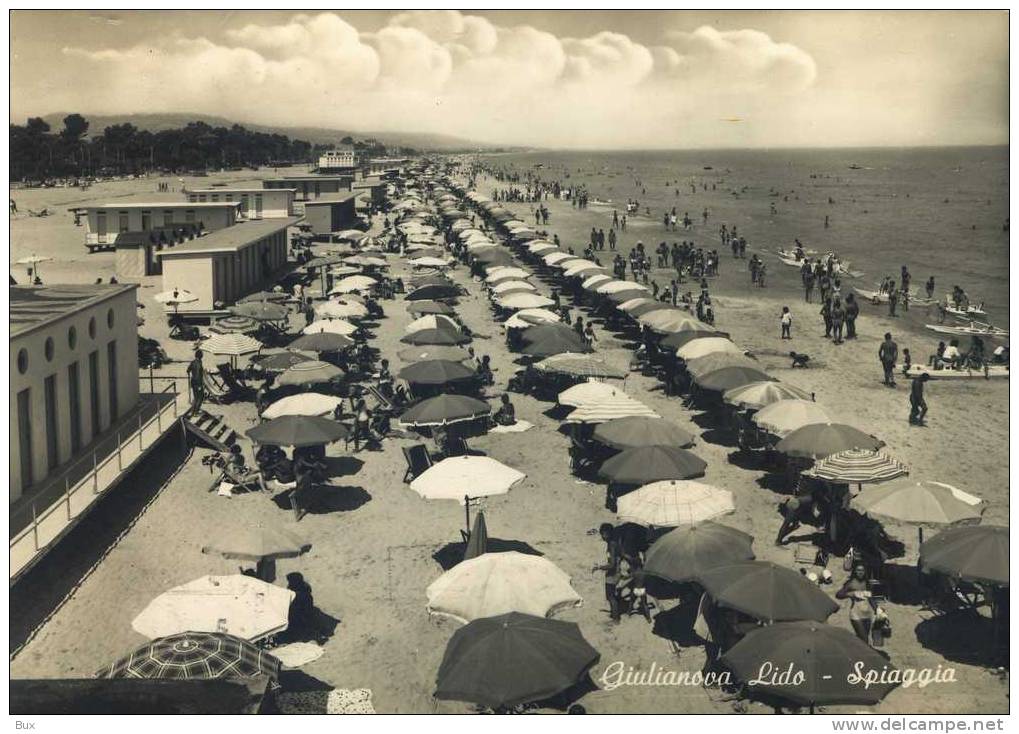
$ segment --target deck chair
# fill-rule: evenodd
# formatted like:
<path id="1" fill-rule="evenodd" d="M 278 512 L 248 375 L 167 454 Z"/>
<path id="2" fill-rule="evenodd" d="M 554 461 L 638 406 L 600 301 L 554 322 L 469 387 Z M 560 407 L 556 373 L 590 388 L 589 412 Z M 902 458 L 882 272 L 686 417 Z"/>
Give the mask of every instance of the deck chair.
<path id="1" fill-rule="evenodd" d="M 240 382 L 240 381 L 229 363 L 217 364 L 217 374 L 219 378 L 224 386 L 230 400 L 242 400 L 252 396 L 255 392 L 253 388 Z"/>
<path id="2" fill-rule="evenodd" d="M 231 397 L 225 385 L 212 373 L 205 371 L 203 374 L 203 383 L 205 390 L 205 400 L 215 404 L 223 404 L 231 401 Z"/>
<path id="3" fill-rule="evenodd" d="M 407 469 L 403 479 L 404 483 L 408 483 L 432 466 L 432 461 L 426 446 L 420 443 L 409 446 L 402 447 L 402 451 L 407 464 Z"/>
<path id="4" fill-rule="evenodd" d="M 374 397 L 377 402 L 377 410 L 381 410 L 390 413 L 396 412 L 396 405 L 391 399 L 384 395 L 380 389 L 376 385 L 368 384 L 361 385 L 367 393 Z"/>
<path id="5" fill-rule="evenodd" d="M 447 438 L 446 444 L 444 448 L 444 456 L 447 458 L 457 456 L 464 456 L 469 454 L 469 448 L 465 439 L 460 436 L 452 436 Z"/>
<path id="6" fill-rule="evenodd" d="M 213 491 L 223 482 L 227 482 L 245 490 L 263 491 L 265 487 L 260 471 L 250 469 L 242 473 L 237 471 L 224 461 L 219 474 L 210 486 L 208 491 Z"/>
<path id="7" fill-rule="evenodd" d="M 175 339 L 190 341 L 197 340 L 200 336 L 200 332 L 197 327 L 187 324 L 178 315 L 170 318 L 170 324 L 169 337 Z"/>

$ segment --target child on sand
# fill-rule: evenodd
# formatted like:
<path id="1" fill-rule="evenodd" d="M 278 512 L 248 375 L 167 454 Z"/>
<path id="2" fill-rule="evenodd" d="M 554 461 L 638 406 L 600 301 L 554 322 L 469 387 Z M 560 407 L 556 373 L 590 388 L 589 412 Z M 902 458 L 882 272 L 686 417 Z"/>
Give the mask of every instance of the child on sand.
<path id="1" fill-rule="evenodd" d="M 784 306 L 782 311 L 780 323 L 781 323 L 781 339 L 791 339 L 791 331 L 792 317 L 788 306 Z"/>

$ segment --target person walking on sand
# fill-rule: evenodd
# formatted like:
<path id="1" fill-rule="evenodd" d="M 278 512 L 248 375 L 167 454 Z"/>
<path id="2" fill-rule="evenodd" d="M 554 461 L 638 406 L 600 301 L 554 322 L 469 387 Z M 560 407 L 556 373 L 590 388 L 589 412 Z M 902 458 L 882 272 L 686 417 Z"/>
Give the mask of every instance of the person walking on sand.
<path id="1" fill-rule="evenodd" d="M 896 311 L 899 295 L 895 287 L 894 283 L 891 283 L 888 295 L 889 301 L 889 317 L 897 317 Z"/>
<path id="2" fill-rule="evenodd" d="M 832 334 L 834 344 L 843 344 L 843 326 L 845 319 L 845 312 L 839 299 L 835 298 L 832 304 L 831 310 Z"/>
<path id="3" fill-rule="evenodd" d="M 617 238 L 616 237 L 615 229 L 610 229 L 608 236 L 608 242 L 610 251 L 615 251 Z"/>
<path id="4" fill-rule="evenodd" d="M 196 413 L 200 411 L 205 395 L 203 351 L 197 348 L 194 358 L 189 364 L 187 371 L 188 378 L 191 395 L 191 412 Z"/>
<path id="5" fill-rule="evenodd" d="M 823 301 L 822 307 L 820 311 L 825 327 L 825 338 L 830 338 L 832 331 L 832 317 L 831 315 L 832 303 L 830 298 L 825 298 Z"/>
<path id="6" fill-rule="evenodd" d="M 605 574 L 605 596 L 609 604 L 610 618 L 613 623 L 618 624 L 621 618 L 619 589 L 618 584 L 620 577 L 621 550 L 615 527 L 610 523 L 602 523 L 599 528 L 599 535 L 606 545 L 606 563 L 592 566 L 592 573 L 603 570 Z"/>
<path id="7" fill-rule="evenodd" d="M 859 305 L 855 298 L 854 294 L 851 293 L 847 295 L 845 305 L 845 320 L 846 328 L 845 339 L 856 339 L 857 335 L 855 326 L 856 320 L 859 314 Z"/>
<path id="8" fill-rule="evenodd" d="M 927 380 L 929 380 L 929 374 L 924 373 L 912 381 L 910 393 L 910 408 L 909 421 L 910 425 L 923 425 L 928 409 L 924 396 L 924 387 Z"/>
<path id="9" fill-rule="evenodd" d="M 781 339 L 791 339 L 791 331 L 792 317 L 788 306 L 784 306 L 782 312 L 780 321 L 781 327 Z"/>
<path id="10" fill-rule="evenodd" d="M 878 356 L 883 368 L 884 376 L 884 384 L 887 386 L 895 386 L 894 372 L 895 364 L 898 358 L 898 348 L 896 343 L 892 338 L 891 332 L 884 334 L 884 340 L 879 347 Z"/>

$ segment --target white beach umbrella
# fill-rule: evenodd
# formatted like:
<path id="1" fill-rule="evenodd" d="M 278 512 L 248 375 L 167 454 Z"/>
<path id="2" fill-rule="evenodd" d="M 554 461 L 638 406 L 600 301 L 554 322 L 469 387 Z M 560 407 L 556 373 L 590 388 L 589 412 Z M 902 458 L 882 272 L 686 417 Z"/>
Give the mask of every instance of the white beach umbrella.
<path id="1" fill-rule="evenodd" d="M 721 353 L 740 355 L 746 352 L 729 339 L 718 337 L 707 337 L 690 341 L 678 350 L 676 356 L 682 360 L 687 361 L 711 354 Z"/>
<path id="2" fill-rule="evenodd" d="M 493 269 L 485 278 L 486 282 L 492 284 L 497 283 L 503 280 L 525 280 L 533 275 L 531 272 L 518 267 L 506 266 L 502 266 Z"/>
<path id="3" fill-rule="evenodd" d="M 438 268 L 449 267 L 451 263 L 448 259 L 444 259 L 436 257 L 426 256 L 409 260 L 410 264 L 415 267 L 429 267 Z"/>
<path id="4" fill-rule="evenodd" d="M 644 404 L 623 394 L 590 402 L 585 403 L 578 407 L 568 415 L 564 422 L 569 423 L 582 423 L 587 424 L 602 423 L 619 418 L 630 417 L 648 417 L 657 418 L 661 416 Z"/>
<path id="5" fill-rule="evenodd" d="M 263 346 L 261 342 L 254 338 L 242 333 L 227 333 L 223 334 L 214 334 L 200 343 L 200 349 L 211 354 L 224 355 L 235 357 L 258 352 Z"/>
<path id="6" fill-rule="evenodd" d="M 503 327 L 507 329 L 516 328 L 526 328 L 541 323 L 556 323 L 561 320 L 558 314 L 548 310 L 540 308 L 532 308 L 530 309 L 523 309 L 514 313 L 510 318 L 503 322 Z"/>
<path id="7" fill-rule="evenodd" d="M 367 307 L 355 302 L 326 301 L 315 306 L 314 310 L 317 317 L 322 318 L 348 319 L 353 318 L 362 318 L 368 315 Z"/>
<path id="8" fill-rule="evenodd" d="M 576 256 L 567 252 L 560 252 L 553 252 L 543 256 L 544 262 L 548 265 L 554 265 L 557 263 L 567 260 L 574 259 L 578 259 Z"/>
<path id="9" fill-rule="evenodd" d="M 563 275 L 566 277 L 573 277 L 584 271 L 593 269 L 604 270 L 606 269 L 602 266 L 588 260 L 582 260 L 570 263 L 569 267 L 564 270 Z"/>
<path id="10" fill-rule="evenodd" d="M 156 302 L 169 305 L 174 305 L 190 303 L 198 300 L 198 296 L 193 293 L 182 288 L 174 288 L 157 294 L 153 297 Z"/>
<path id="11" fill-rule="evenodd" d="M 426 499 L 447 499 L 456 500 L 463 504 L 466 496 L 473 498 L 507 493 L 511 487 L 522 481 L 526 475 L 489 457 L 481 456 L 458 456 L 447 458 L 432 466 L 411 482 L 410 488 Z"/>
<path id="12" fill-rule="evenodd" d="M 613 281 L 612 277 L 606 274 L 597 274 L 585 279 L 582 283 L 582 287 L 586 290 L 594 290 L 598 287 Z"/>
<path id="13" fill-rule="evenodd" d="M 625 392 L 618 387 L 598 381 L 592 380 L 572 386 L 558 394 L 557 402 L 562 406 L 579 407 L 589 404 L 596 404 L 603 401 L 621 398 L 626 396 Z"/>
<path id="14" fill-rule="evenodd" d="M 338 405 L 342 404 L 343 398 L 312 392 L 288 396 L 274 402 L 263 411 L 262 418 L 272 419 L 288 415 L 313 416 L 331 416 Z"/>
<path id="15" fill-rule="evenodd" d="M 619 280 L 615 280 L 599 285 L 596 289 L 596 293 L 606 294 L 610 294 L 630 290 L 639 290 L 650 291 L 649 287 L 631 281 Z"/>
<path id="16" fill-rule="evenodd" d="M 439 314 L 429 314 L 414 320 L 405 327 L 406 334 L 428 329 L 445 329 L 457 332 L 462 331 L 462 327 L 453 319 L 448 316 Z"/>
<path id="17" fill-rule="evenodd" d="M 499 306 L 505 309 L 512 310 L 517 310 L 535 308 L 541 308 L 554 305 L 554 301 L 544 296 L 534 293 L 513 293 L 495 301 Z"/>
<path id="18" fill-rule="evenodd" d="M 735 511 L 732 492 L 699 482 L 686 480 L 666 480 L 646 485 L 619 498 L 617 504 L 617 513 L 621 521 L 656 527 L 669 527 L 694 524 L 714 519 Z"/>
<path id="19" fill-rule="evenodd" d="M 349 293 L 359 291 L 368 290 L 378 282 L 376 279 L 365 275 L 350 275 L 339 280 L 329 292 L 330 295 L 336 294 Z"/>
<path id="20" fill-rule="evenodd" d="M 516 612 L 542 617 L 550 616 L 560 609 L 581 605 L 582 599 L 570 585 L 570 576 L 550 561 L 540 556 L 511 552 L 487 553 L 461 562 L 434 581 L 427 589 L 428 611 L 433 614 L 447 616 L 464 623 L 481 618 Z"/>
<path id="21" fill-rule="evenodd" d="M 339 319 L 322 319 L 313 322 L 302 329 L 302 334 L 329 333 L 340 334 L 346 336 L 351 336 L 356 332 L 358 327 L 345 320 Z"/>
<path id="22" fill-rule="evenodd" d="M 494 294 L 498 295 L 508 291 L 537 291 L 537 287 L 530 283 L 524 280 L 511 280 L 502 281 L 494 285 L 491 290 Z"/>

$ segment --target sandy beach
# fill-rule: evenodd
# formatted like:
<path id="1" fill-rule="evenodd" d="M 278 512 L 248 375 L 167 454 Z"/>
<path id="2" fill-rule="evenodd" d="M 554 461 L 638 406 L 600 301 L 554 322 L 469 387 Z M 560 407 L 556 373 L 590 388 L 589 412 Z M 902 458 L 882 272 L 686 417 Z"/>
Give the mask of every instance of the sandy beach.
<path id="1" fill-rule="evenodd" d="M 159 593 L 203 575 L 236 572 L 237 563 L 202 554 L 199 549 L 222 528 L 239 521 L 293 528 L 313 544 L 309 555 L 278 562 L 277 584 L 291 571 L 300 571 L 313 589 L 317 607 L 340 621 L 321 658 L 301 668 L 305 676 L 330 688 L 371 689 L 374 708 L 381 713 L 468 713 L 468 705 L 433 700 L 435 674 L 456 622 L 427 615 L 425 588 L 442 573 L 443 548 L 459 541 L 465 515 L 457 502 L 423 500 L 402 482 L 405 465 L 400 448 L 416 441 L 390 438 L 379 450 L 345 454 L 342 445 L 329 446 L 331 485 L 318 489 L 311 512 L 295 525 L 288 508 L 259 493 L 225 498 L 207 491 L 212 478 L 200 460 L 209 450 L 196 447 L 177 472 L 142 471 L 137 481 L 165 481 L 133 525 L 30 638 L 12 640 L 11 674 L 15 677 L 84 677 L 146 641 L 130 622 Z M 922 363 L 938 340 L 874 307 L 863 306 L 856 341 L 837 346 L 824 338 L 817 304 L 804 304 L 797 271 L 769 262 L 769 287 L 751 290 L 745 264 L 723 251 L 720 276 L 711 283 L 717 326 L 754 354 L 773 376 L 810 392 L 847 422 L 883 439 L 887 452 L 910 467 L 910 477 L 947 482 L 988 501 L 984 524 L 1008 524 L 1008 381 L 929 382 L 927 427 L 909 426 L 906 380 L 893 390 L 883 386 L 876 349 L 887 330 Z M 535 424 L 528 432 L 472 438 L 470 446 L 528 475 L 510 493 L 483 501 L 490 537 L 527 543 L 570 575 L 584 605 L 558 613 L 558 618 L 576 622 L 602 657 L 590 674 L 597 686 L 605 669 L 617 661 L 641 670 L 700 671 L 705 651 L 683 631 L 691 616 L 666 599 L 652 625 L 637 615 L 609 624 L 601 574 L 589 570 L 603 559 L 604 545 L 592 530 L 616 517 L 603 507 L 604 486 L 578 480 L 569 471 L 568 439 L 548 412 L 553 405 L 513 393 L 518 418 Z M 981 648 L 990 644 L 988 624 L 940 619 L 921 609 L 917 599 L 892 595 L 887 608 L 894 632 L 885 649 L 898 668 L 955 668 L 955 682 L 897 689 L 868 711 L 886 713 L 1004 713 L 1009 707 L 1007 681 L 982 664 Z M 709 464 L 703 481 L 732 491 L 737 511 L 721 521 L 754 535 L 756 557 L 797 569 L 793 547 L 771 545 L 782 519 L 775 509 L 783 497 L 763 471 L 731 460 L 736 447 L 720 439 L 708 418 L 665 396 L 658 381 L 632 372 L 623 384 L 626 392 L 698 437 L 693 451 Z M 40 189 L 12 191 L 20 210 L 50 208 L 51 218 L 11 218 L 11 261 L 30 253 L 54 257 L 41 268 L 45 283 L 89 282 L 112 275 L 113 254 L 87 255 L 67 207 L 154 192 L 158 178 L 99 184 L 90 190 Z M 590 692 L 581 700 L 590 713 L 732 713 L 719 691 L 693 686 L 623 686 Z M 494 407 L 516 367 L 480 285 L 457 267 L 451 277 L 469 291 L 455 310 L 475 334 L 474 350 L 491 356 L 496 382 L 486 395 Z M 567 202 L 549 200 L 550 230 L 580 253 L 592 225 L 608 229 L 612 209 L 576 210 Z M 139 334 L 160 340 L 175 361 L 189 358 L 190 344 L 170 340 L 153 295 L 163 288 L 160 277 L 146 278 L 137 292 L 146 318 Z M 400 299 L 381 302 L 386 312 L 371 342 L 397 368 L 401 337 L 412 318 Z M 94 555 L 90 537 L 75 532 L 39 568 L 53 574 L 79 554 Z M 887 531 L 905 543 L 905 556 L 891 561 L 897 578 L 916 573 L 916 528 L 886 524 Z M 598 355 L 625 368 L 634 349 L 598 324 Z M 209 407 L 241 434 L 258 422 L 252 403 Z M 718 219 L 670 237 L 716 247 Z M 33 589 L 46 586 L 46 574 L 36 573 L 11 592 L 33 615 Z M 187 184 L 252 181 L 269 172 L 248 172 L 188 180 Z M 792 343 L 779 340 L 779 313 L 788 304 L 794 319 Z M 788 349 L 810 354 L 812 369 L 791 371 Z M 830 564 L 835 584 L 824 589 L 832 595 L 846 577 L 837 558 Z M 791 243 L 795 223 L 788 222 L 768 238 Z M 849 629 L 847 602 L 829 623 Z M 394 259 L 393 274 L 408 278 L 409 266 Z M 645 225 L 652 250 L 661 223 Z M 478 181 L 485 195 L 501 184 L 490 178 Z M 507 205 L 530 223 L 528 204 Z M 165 366 L 165 374 L 184 374 L 184 363 Z M 853 713 L 861 707 L 830 708 L 829 713 Z M 771 713 L 768 707 L 751 704 L 749 713 Z M 652 275 L 664 287 L 669 277 L 658 270 Z M 23 282 L 23 268 L 13 265 L 12 276 Z"/>

